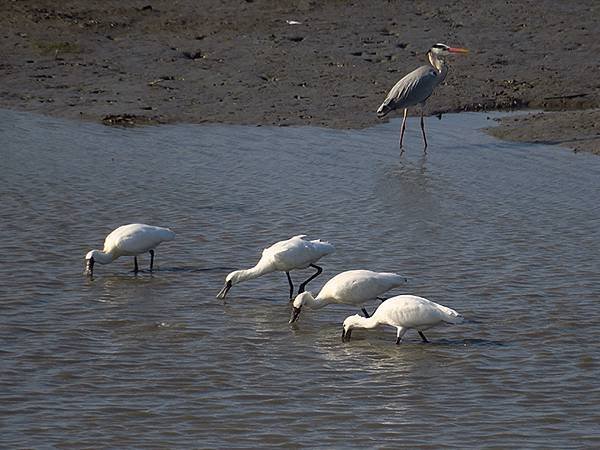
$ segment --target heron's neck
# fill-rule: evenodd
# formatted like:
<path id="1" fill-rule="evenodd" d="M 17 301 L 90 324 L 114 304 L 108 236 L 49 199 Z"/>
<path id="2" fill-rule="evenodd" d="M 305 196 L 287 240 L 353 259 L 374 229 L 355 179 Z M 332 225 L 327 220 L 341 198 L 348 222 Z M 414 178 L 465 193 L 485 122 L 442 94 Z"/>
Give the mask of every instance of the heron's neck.
<path id="1" fill-rule="evenodd" d="M 428 56 L 431 65 L 436 68 L 437 71 L 441 73 L 444 67 L 446 67 L 446 64 L 444 60 L 436 55 L 435 53 L 429 51 Z"/>
<path id="2" fill-rule="evenodd" d="M 442 82 L 446 76 L 448 71 L 448 67 L 444 59 L 439 57 L 435 54 L 433 52 L 429 52 L 428 57 L 431 64 L 438 72 L 438 83 Z"/>
<path id="3" fill-rule="evenodd" d="M 98 250 L 94 253 L 94 261 L 99 263 L 102 264 L 106 264 L 110 263 L 119 256 L 110 252 L 106 252 Z"/>

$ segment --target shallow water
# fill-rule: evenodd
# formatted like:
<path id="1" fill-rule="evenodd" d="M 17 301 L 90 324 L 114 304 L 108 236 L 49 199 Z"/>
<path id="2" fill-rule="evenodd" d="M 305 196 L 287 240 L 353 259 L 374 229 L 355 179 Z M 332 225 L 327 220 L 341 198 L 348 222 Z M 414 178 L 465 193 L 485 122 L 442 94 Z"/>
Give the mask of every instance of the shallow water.
<path id="1" fill-rule="evenodd" d="M 410 120 L 403 157 L 397 149 L 398 121 L 361 131 L 209 125 L 183 125 L 121 129 L 0 110 L 2 232 L 0 238 L 0 444 L 5 447 L 263 448 L 272 446 L 313 447 L 596 447 L 600 445 L 599 413 L 600 219 L 600 158 L 556 148 L 500 142 L 477 130 L 491 124 L 484 115 L 464 114 L 428 120 L 430 148 L 424 157 L 417 122 Z M 426 333 L 432 344 L 423 344 L 413 330 L 396 347 L 394 330 L 355 331 L 349 344 L 340 342 L 341 321 L 358 310 L 344 306 L 304 312 L 296 327 L 288 325 L 287 280 L 280 272 L 233 287 L 226 304 L 214 298 L 230 269 L 253 266 L 265 245 L 300 233 L 334 242 L 338 252 L 321 260 L 325 272 L 308 286 L 315 292 L 335 273 L 356 268 L 400 272 L 409 278 L 409 287 L 391 292 L 419 294 L 462 312 L 470 321 L 462 325 L 437 327 Z M 96 267 L 94 280 L 82 276 L 85 252 L 102 246 L 104 235 L 119 225 L 136 221 L 171 227 L 179 237 L 157 249 L 158 272 L 133 275 L 131 257 Z M 298 282 L 312 272 L 292 273 Z"/>

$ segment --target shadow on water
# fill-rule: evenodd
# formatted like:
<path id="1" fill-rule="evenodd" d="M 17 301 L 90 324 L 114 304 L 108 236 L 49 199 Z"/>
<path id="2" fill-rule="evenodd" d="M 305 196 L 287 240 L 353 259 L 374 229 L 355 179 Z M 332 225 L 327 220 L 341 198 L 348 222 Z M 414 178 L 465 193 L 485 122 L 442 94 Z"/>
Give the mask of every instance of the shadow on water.
<path id="1" fill-rule="evenodd" d="M 133 270 L 129 270 L 125 276 L 124 274 L 118 275 L 108 275 L 96 273 L 92 276 L 82 275 L 92 282 L 99 278 L 105 278 L 110 277 L 116 279 L 134 279 L 137 277 L 159 275 L 163 273 L 198 273 L 225 272 L 229 272 L 237 269 L 230 267 L 209 267 L 207 268 L 203 267 L 185 266 L 165 267 L 163 266 L 159 268 L 151 270 L 147 269 L 140 269 L 137 273 Z"/>
<path id="2" fill-rule="evenodd" d="M 380 170 L 376 179 L 376 193 L 378 200 L 391 207 L 406 208 L 402 211 L 406 214 L 415 210 L 434 209 L 437 202 L 435 195 L 436 183 L 435 176 L 427 163 L 428 155 L 422 155 L 416 160 L 403 157 L 398 161 L 392 164 L 386 164 Z"/>
<path id="3" fill-rule="evenodd" d="M 473 338 L 459 339 L 450 339 L 442 338 L 440 339 L 432 340 L 428 343 L 421 342 L 423 345 L 446 346 L 458 346 L 481 347 L 498 347 L 507 345 L 506 343 L 498 340 L 493 340 Z"/>
<path id="4" fill-rule="evenodd" d="M 247 296 L 242 294 L 233 296 L 229 295 L 224 299 L 217 299 L 225 306 L 242 305 L 253 310 L 258 307 L 263 306 L 273 307 L 280 305 L 287 308 L 291 308 L 291 303 L 285 294 L 283 294 L 279 297 L 263 296 Z M 218 287 L 215 292 L 218 292 Z"/>
<path id="5" fill-rule="evenodd" d="M 159 272 L 184 273 L 191 273 L 214 272 L 231 272 L 237 269 L 233 267 L 225 267 L 221 266 L 217 267 L 204 267 L 182 266 L 176 267 L 161 267 Z"/>
<path id="6" fill-rule="evenodd" d="M 384 175 L 389 178 L 406 178 L 414 180 L 419 180 L 425 183 L 428 179 L 428 164 L 427 166 L 428 157 L 427 153 L 415 158 L 410 158 L 404 155 L 397 160 L 395 164 L 389 165 Z"/>
<path id="7" fill-rule="evenodd" d="M 366 344 L 374 346 L 385 345 L 389 344 L 398 347 L 416 346 L 431 347 L 462 347 L 466 346 L 473 347 L 498 347 L 507 345 L 506 343 L 498 340 L 494 340 L 474 338 L 452 339 L 440 337 L 432 338 L 427 335 L 429 342 L 423 342 L 418 336 L 405 336 L 400 344 L 396 344 L 396 338 L 394 333 L 388 333 L 376 336 L 360 335 L 355 336 L 354 333 L 350 342 L 345 342 L 344 345 L 349 344 L 362 345 Z"/>

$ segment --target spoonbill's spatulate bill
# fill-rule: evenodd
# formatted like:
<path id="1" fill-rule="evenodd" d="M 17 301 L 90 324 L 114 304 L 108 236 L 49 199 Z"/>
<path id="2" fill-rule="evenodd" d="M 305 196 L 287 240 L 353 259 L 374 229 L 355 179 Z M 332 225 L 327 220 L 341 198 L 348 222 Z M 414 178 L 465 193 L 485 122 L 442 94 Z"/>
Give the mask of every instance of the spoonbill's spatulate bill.
<path id="1" fill-rule="evenodd" d="M 380 305 L 369 319 L 358 315 L 349 316 L 344 320 L 342 334 L 342 341 L 350 340 L 353 329 L 358 328 L 372 329 L 381 325 L 388 325 L 397 328 L 397 337 L 396 344 L 400 343 L 403 336 L 408 329 L 416 329 L 424 342 L 429 342 L 422 331 L 444 322 L 454 324 L 462 323 L 464 317 L 456 311 L 452 309 L 418 296 L 410 295 L 401 295 L 387 299 Z"/>
<path id="2" fill-rule="evenodd" d="M 423 111 L 423 107 L 426 101 L 431 95 L 433 91 L 446 77 L 448 70 L 444 57 L 453 54 L 461 54 L 468 53 L 468 49 L 452 47 L 438 43 L 431 47 L 427 54 L 431 65 L 424 65 L 409 73 L 395 84 L 388 94 L 386 98 L 377 111 L 378 117 L 383 117 L 391 111 L 398 109 L 404 109 L 404 113 L 400 135 L 400 149 L 402 149 L 408 108 L 421 103 L 421 119 L 420 123 L 424 142 L 424 148 L 427 149 L 427 141 L 424 128 Z"/>
<path id="3" fill-rule="evenodd" d="M 293 297 L 294 286 L 289 272 L 296 269 L 303 269 L 310 266 L 316 269 L 316 273 L 300 284 L 299 292 L 303 292 L 307 284 L 322 272 L 322 268 L 314 264 L 321 258 L 334 252 L 334 246 L 330 243 L 319 240 L 308 241 L 303 239 L 307 235 L 298 235 L 286 240 L 278 242 L 263 250 L 261 258 L 255 266 L 249 269 L 235 271 L 228 274 L 225 281 L 225 285 L 217 295 L 217 298 L 224 299 L 232 286 L 241 282 L 259 277 L 265 274 L 278 271 L 286 272 L 290 290 L 290 301 Z"/>
<path id="4" fill-rule="evenodd" d="M 92 250 L 86 254 L 86 268 L 85 273 L 92 276 L 95 263 L 107 264 L 122 256 L 134 256 L 134 273 L 139 271 L 137 259 L 137 255 L 147 252 L 149 252 L 151 257 L 150 264 L 150 271 L 153 267 L 155 249 L 159 244 L 165 241 L 169 241 L 175 239 L 175 233 L 169 229 L 160 227 L 141 224 L 127 224 L 119 227 L 110 233 L 105 239 L 103 250 Z"/>
<path id="5" fill-rule="evenodd" d="M 295 322 L 298 318 L 303 306 L 316 309 L 333 303 L 353 305 L 359 307 L 363 307 L 363 312 L 368 315 L 363 306 L 368 302 L 375 300 L 389 290 L 407 284 L 407 279 L 395 273 L 375 272 L 368 270 L 349 270 L 336 275 L 325 284 L 315 299 L 310 292 L 300 293 L 294 300 L 292 314 L 289 324 Z"/>

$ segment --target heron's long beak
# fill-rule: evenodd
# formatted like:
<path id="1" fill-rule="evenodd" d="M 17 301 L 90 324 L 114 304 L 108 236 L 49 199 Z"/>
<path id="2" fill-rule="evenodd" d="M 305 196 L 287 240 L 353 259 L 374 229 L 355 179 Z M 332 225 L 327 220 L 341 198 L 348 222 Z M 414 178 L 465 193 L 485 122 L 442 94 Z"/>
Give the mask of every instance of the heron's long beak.
<path id="1" fill-rule="evenodd" d="M 225 298 L 229 290 L 231 289 L 232 285 L 231 281 L 227 281 L 223 288 L 222 288 L 216 296 L 216 298 L 223 299 Z"/>
<path id="2" fill-rule="evenodd" d="M 293 306 L 291 317 L 289 321 L 290 324 L 293 323 L 298 320 L 301 310 L 302 307 L 297 307 Z"/>
<path id="3" fill-rule="evenodd" d="M 458 53 L 465 54 L 469 53 L 469 50 L 465 48 L 453 47 L 449 47 L 448 50 L 449 52 L 454 53 Z"/>
<path id="4" fill-rule="evenodd" d="M 347 331 L 343 327 L 341 338 L 342 338 L 342 342 L 346 342 L 350 340 L 352 331 L 351 329 Z"/>
<path id="5" fill-rule="evenodd" d="M 86 263 L 86 267 L 84 271 L 84 275 L 87 275 L 91 277 L 93 276 L 93 272 L 94 260 L 93 258 L 89 258 Z"/>

